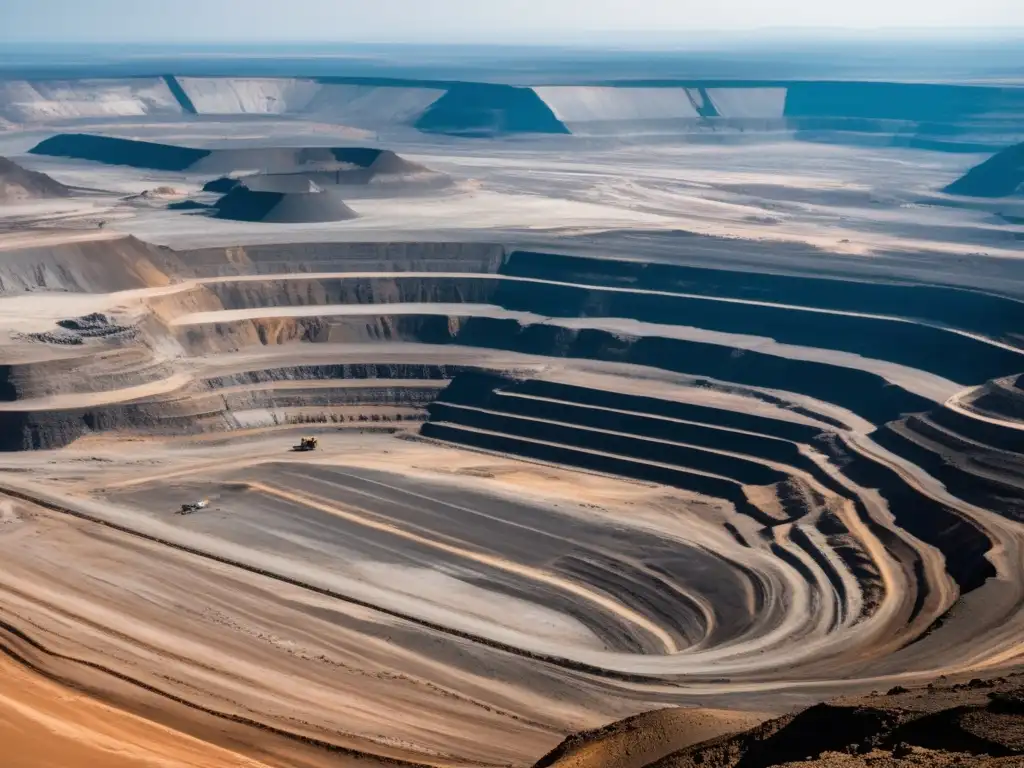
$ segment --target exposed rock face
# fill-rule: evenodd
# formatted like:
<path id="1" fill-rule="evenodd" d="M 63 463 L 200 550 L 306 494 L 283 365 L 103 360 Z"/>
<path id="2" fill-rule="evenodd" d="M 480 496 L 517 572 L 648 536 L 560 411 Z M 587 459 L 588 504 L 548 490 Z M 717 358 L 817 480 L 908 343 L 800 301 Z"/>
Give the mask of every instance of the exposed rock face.
<path id="1" fill-rule="evenodd" d="M 0 379 L 0 449 L 58 448 L 89 434 L 188 435 L 315 424 L 400 431 L 420 450 L 460 449 L 535 466 L 552 465 L 694 501 L 708 539 L 684 549 L 669 531 L 651 529 L 625 543 L 604 531 L 584 550 L 553 550 L 547 566 L 575 584 L 590 584 L 631 608 L 625 613 L 551 599 L 583 624 L 606 652 L 534 649 L 553 670 L 639 691 L 656 704 L 681 679 L 766 701 L 784 663 L 786 678 L 856 685 L 866 677 L 931 676 L 937 665 L 963 664 L 964 645 L 984 637 L 983 652 L 1003 653 L 1017 641 L 1005 624 L 1017 620 L 1018 596 L 1005 568 L 1024 506 L 1024 457 L 1014 414 L 1024 356 L 1014 333 L 1024 311 L 1010 298 L 934 284 L 896 284 L 509 250 L 499 245 L 455 243 L 308 243 L 176 251 L 125 239 L 16 251 L 0 264 L 0 280 L 29 315 L 24 332 L 8 339 Z M 803 759 L 798 740 L 774 736 L 791 727 L 841 734 L 811 743 L 815 755 L 856 745 L 913 759 L 930 745 L 908 725 L 915 717 L 859 704 L 833 705 L 763 727 L 749 743 L 770 741 L 780 762 Z M 721 754 L 754 766 L 756 748 L 728 743 Z M 576 541 L 585 517 L 546 539 Z M 800 689 L 785 700 L 807 704 L 823 694 Z M 953 607 L 982 605 L 965 620 Z"/>
<path id="2" fill-rule="evenodd" d="M 36 291 L 96 294 L 165 284 L 170 280 L 165 270 L 178 268 L 174 263 L 176 259 L 173 251 L 143 242 L 133 237 L 124 237 L 116 239 L 74 242 L 51 245 L 31 245 L 5 253 L 0 272 L 0 293 L 11 295 Z"/>
<path id="3" fill-rule="evenodd" d="M 15 124 L 51 123 L 58 121 L 103 118 L 134 117 L 149 115 L 156 117 L 181 115 L 182 109 L 167 83 L 172 78 L 141 77 L 116 79 L 28 80 L 0 80 L 0 121 L 4 118 Z"/>
<path id="4" fill-rule="evenodd" d="M 45 174 L 25 169 L 6 158 L 0 157 L 0 203 L 8 203 L 44 199 L 69 197 L 71 193 L 70 189 Z"/>
<path id="5" fill-rule="evenodd" d="M 783 81 L 764 84 L 680 79 L 639 85 L 513 87 L 499 83 L 426 81 L 362 78 L 166 77 L 71 81 L 0 81 L 0 122 L 33 123 L 103 117 L 153 115 L 288 115 L 371 131 L 415 127 L 423 131 L 478 135 L 533 133 L 627 134 L 652 132 L 670 134 L 701 132 L 719 125 L 754 130 L 794 130 L 798 138 L 857 143 L 870 134 L 872 142 L 947 151 L 991 152 L 1008 142 L 1019 140 L 1013 119 L 1024 111 L 1024 97 L 1013 88 L 918 83 Z"/>
<path id="6" fill-rule="evenodd" d="M 706 729 L 728 729 L 728 720 L 720 713 L 701 710 L 663 710 L 632 718 L 596 731 L 574 735 L 535 764 L 535 768 L 786 768 L 797 765 L 812 768 L 911 768 L 915 766 L 990 768 L 1017 766 L 1024 760 L 1024 721 L 1020 704 L 1024 692 L 1019 677 L 988 680 L 975 679 L 966 684 L 931 686 L 926 690 L 895 687 L 887 694 L 818 705 L 793 715 L 767 721 L 746 731 L 672 749 L 679 741 L 691 742 Z"/>

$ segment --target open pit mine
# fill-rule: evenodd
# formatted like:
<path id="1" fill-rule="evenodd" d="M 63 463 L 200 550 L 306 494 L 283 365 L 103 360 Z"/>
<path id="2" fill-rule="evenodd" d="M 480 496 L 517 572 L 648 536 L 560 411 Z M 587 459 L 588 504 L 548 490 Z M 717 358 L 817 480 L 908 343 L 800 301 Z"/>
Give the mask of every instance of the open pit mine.
<path id="1" fill-rule="evenodd" d="M 883 754 L 895 765 L 1019 765 L 1024 606 L 1024 90 L 1003 87 L 814 82 L 671 82 L 635 87 L 166 76 L 146 80 L 0 81 L 0 316 L 0 747 L 35 757 L 23 765 L 316 766 L 772 766 L 830 755 Z"/>

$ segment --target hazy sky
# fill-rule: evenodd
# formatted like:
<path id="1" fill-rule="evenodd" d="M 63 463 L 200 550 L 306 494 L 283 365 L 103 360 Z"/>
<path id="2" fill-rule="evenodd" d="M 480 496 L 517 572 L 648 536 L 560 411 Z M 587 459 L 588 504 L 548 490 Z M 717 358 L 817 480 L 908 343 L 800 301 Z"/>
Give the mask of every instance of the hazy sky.
<path id="1" fill-rule="evenodd" d="M 932 29 L 954 34 L 967 29 L 1024 29 L 1024 0 L 0 0 L 0 40 L 13 41 L 141 42 L 168 41 L 209 42 L 248 41 L 483 42 L 495 41 L 530 42 L 578 41 L 596 33 L 651 31 L 661 39 L 678 31 L 680 45 L 686 45 L 686 31 L 720 30 L 733 33 L 766 28 L 828 28 L 857 30 Z"/>

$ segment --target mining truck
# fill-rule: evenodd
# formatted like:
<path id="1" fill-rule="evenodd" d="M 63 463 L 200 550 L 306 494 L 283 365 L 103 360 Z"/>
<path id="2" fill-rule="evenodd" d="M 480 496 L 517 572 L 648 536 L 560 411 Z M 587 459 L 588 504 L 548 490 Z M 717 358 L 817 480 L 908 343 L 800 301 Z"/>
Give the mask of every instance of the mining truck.
<path id="1" fill-rule="evenodd" d="M 298 445 L 293 446 L 293 450 L 301 452 L 313 451 L 317 449 L 318 442 L 316 437 L 303 437 Z"/>
<path id="2" fill-rule="evenodd" d="M 199 510 L 206 509 L 209 505 L 209 500 L 204 499 L 198 501 L 182 504 L 179 513 L 183 515 L 190 514 Z"/>

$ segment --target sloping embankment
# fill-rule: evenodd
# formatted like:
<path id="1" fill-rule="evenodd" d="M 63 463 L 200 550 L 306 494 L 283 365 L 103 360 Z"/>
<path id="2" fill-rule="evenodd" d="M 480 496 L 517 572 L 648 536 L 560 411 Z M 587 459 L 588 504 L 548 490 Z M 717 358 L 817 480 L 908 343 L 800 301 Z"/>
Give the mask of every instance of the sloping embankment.
<path id="1" fill-rule="evenodd" d="M 355 78 L 167 77 L 161 78 L 61 81 L 11 81 L 0 83 L 0 117 L 19 124 L 101 117 L 140 117 L 148 115 L 278 115 L 330 122 L 377 131 L 416 128 L 429 132 L 480 135 L 517 133 L 604 134 L 719 132 L 742 129 L 745 141 L 763 131 L 777 140 L 782 132 L 806 140 L 909 147 L 956 152 L 995 152 L 1021 139 L 1020 118 L 1024 111 L 1024 98 L 1017 88 L 877 82 L 733 81 L 667 80 L 556 86 L 538 83 L 533 87 L 516 87 L 503 84 Z"/>

